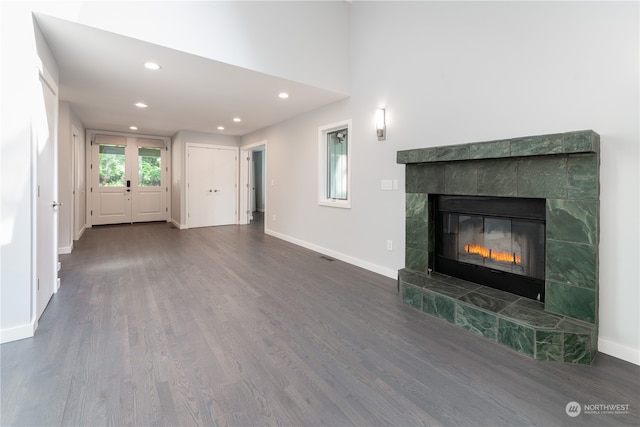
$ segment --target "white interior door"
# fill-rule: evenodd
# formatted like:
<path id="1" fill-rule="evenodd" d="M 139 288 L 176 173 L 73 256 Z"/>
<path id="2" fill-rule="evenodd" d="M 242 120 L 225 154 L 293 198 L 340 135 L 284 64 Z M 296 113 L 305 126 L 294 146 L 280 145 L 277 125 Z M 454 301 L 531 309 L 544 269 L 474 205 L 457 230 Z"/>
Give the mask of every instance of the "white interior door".
<path id="1" fill-rule="evenodd" d="M 92 178 L 91 198 L 92 202 L 92 224 L 97 225 L 167 220 L 167 177 L 166 152 L 163 140 L 158 140 L 109 135 L 96 135 L 92 150 L 91 174 Z"/>
<path id="2" fill-rule="evenodd" d="M 56 144 L 57 126 L 57 112 L 58 104 L 57 89 L 53 82 L 40 75 L 42 89 L 43 101 L 42 109 L 34 122 L 37 148 L 37 184 L 36 259 L 37 278 L 36 289 L 36 319 L 40 318 L 53 294 L 57 291 L 57 242 L 58 238 L 57 179 L 57 148 Z"/>
<path id="3" fill-rule="evenodd" d="M 236 150 L 224 149 L 214 149 L 214 159 L 212 167 L 213 179 L 213 199 L 214 197 L 213 225 L 227 225 L 236 223 L 237 203 L 237 154 Z"/>
<path id="4" fill-rule="evenodd" d="M 236 224 L 237 208 L 237 149 L 231 148 L 218 148 L 187 145 L 187 192 L 188 224 L 189 228 L 223 225 Z"/>
<path id="5" fill-rule="evenodd" d="M 213 161 L 214 154 L 213 149 L 191 146 L 187 148 L 188 172 L 187 182 L 188 190 L 187 194 L 188 200 L 188 228 L 204 227 L 213 225 L 213 209 L 214 211 L 212 180 L 210 176 L 210 168 Z"/>

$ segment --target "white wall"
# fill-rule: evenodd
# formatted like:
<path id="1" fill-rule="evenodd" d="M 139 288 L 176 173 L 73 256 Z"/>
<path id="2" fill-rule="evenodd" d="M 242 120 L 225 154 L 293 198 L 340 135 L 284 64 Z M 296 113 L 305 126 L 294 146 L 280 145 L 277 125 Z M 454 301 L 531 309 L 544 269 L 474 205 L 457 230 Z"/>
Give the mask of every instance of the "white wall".
<path id="1" fill-rule="evenodd" d="M 73 247 L 72 200 L 73 162 L 73 148 L 71 143 L 70 106 L 68 102 L 60 102 L 58 116 L 58 201 L 64 204 L 58 208 L 58 253 L 70 253 Z"/>
<path id="2" fill-rule="evenodd" d="M 87 189 L 86 169 L 87 147 L 85 139 L 86 130 L 82 122 L 78 119 L 73 110 L 70 110 L 71 128 L 78 131 L 77 164 L 77 184 L 76 188 L 77 194 L 77 205 L 75 223 L 73 233 L 73 240 L 79 240 L 86 227 L 87 221 L 86 215 Z"/>
<path id="3" fill-rule="evenodd" d="M 172 195 L 171 200 L 171 218 L 170 220 L 178 229 L 187 228 L 186 218 L 181 210 L 182 202 L 185 197 L 186 192 L 186 188 L 183 190 L 182 186 L 185 181 L 184 176 L 184 168 L 182 159 L 184 158 L 184 143 L 179 134 L 172 136 L 171 166 L 172 164 L 171 185 L 171 191 Z M 184 217 L 184 223 L 182 222 Z"/>
<path id="4" fill-rule="evenodd" d="M 172 1 L 119 1 L 115 2 L 76 2 L 45 4 L 39 7 L 42 12 L 61 18 L 234 65 L 303 83 L 338 92 L 345 92 L 348 87 L 348 75 L 349 57 L 348 45 L 344 43 L 349 34 L 349 4 L 343 1 L 255 2 L 229 1 L 198 1 L 194 2 Z M 326 67 L 326 58 L 331 58 L 332 67 Z"/>
<path id="5" fill-rule="evenodd" d="M 637 3 L 589 2 L 445 2 L 353 2 L 351 14 L 351 98 L 243 138 L 242 144 L 269 139 L 266 231 L 391 276 L 404 265 L 404 167 L 395 163 L 395 151 L 412 148 L 446 145 L 593 128 L 602 138 L 601 191 L 599 349 L 604 352 L 640 365 L 639 270 L 638 228 L 639 206 L 639 28 Z M 353 119 L 352 210 L 317 206 L 317 127 L 348 118 Z M 377 142 L 373 125 L 375 108 L 387 108 L 387 140 Z M 401 190 L 381 192 L 380 179 L 397 179 Z M 386 251 L 386 240 L 393 240 L 393 252 Z"/>
<path id="6" fill-rule="evenodd" d="M 64 204 L 58 208 L 58 220 L 59 224 L 58 237 L 58 245 L 59 253 L 70 253 L 73 247 L 74 236 L 81 230 L 74 230 L 73 218 L 74 200 L 73 194 L 74 184 L 74 154 L 72 126 L 79 132 L 79 149 L 80 165 L 84 165 L 85 161 L 84 152 L 84 138 L 85 130 L 83 125 L 70 107 L 69 102 L 61 101 L 59 105 L 58 150 L 58 200 Z M 84 166 L 79 172 L 81 185 L 78 192 L 80 199 L 79 223 L 84 226 L 85 216 Z"/>
<path id="7" fill-rule="evenodd" d="M 186 184 L 187 186 L 186 173 L 186 143 L 193 143 L 239 147 L 240 137 L 204 133 L 191 131 L 181 131 L 172 137 L 172 165 L 173 171 L 171 183 L 172 193 L 172 211 L 171 222 L 177 227 L 181 229 L 188 228 L 187 223 Z"/>
<path id="8" fill-rule="evenodd" d="M 34 313 L 35 275 L 35 225 L 36 205 L 34 195 L 37 169 L 35 168 L 36 148 L 31 136 L 32 122 L 46 121 L 46 117 L 37 117 L 33 106 L 43 102 L 40 82 L 38 76 L 38 68 L 44 66 L 50 73 L 57 84 L 58 68 L 42 36 L 34 25 L 29 4 L 25 2 L 2 3 L 0 15 L 2 36 L 0 48 L 2 105 L 1 114 L 1 156 L 0 281 L 0 343 L 32 336 L 37 323 Z"/>

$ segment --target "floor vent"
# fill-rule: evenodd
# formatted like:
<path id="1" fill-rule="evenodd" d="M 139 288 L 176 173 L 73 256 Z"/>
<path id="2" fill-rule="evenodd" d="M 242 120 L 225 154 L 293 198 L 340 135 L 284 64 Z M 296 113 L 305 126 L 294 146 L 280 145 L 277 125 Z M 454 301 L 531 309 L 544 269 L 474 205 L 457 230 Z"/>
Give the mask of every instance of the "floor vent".
<path id="1" fill-rule="evenodd" d="M 320 258 L 328 261 L 334 261 L 334 259 L 329 257 L 325 255 L 321 255 Z"/>

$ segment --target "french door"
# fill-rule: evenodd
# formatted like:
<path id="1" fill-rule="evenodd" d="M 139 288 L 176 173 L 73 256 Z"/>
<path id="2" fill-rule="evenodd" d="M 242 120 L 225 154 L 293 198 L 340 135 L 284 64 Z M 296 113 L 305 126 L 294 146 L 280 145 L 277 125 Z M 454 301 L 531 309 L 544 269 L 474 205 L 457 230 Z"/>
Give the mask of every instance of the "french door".
<path id="1" fill-rule="evenodd" d="M 107 135 L 96 135 L 92 148 L 91 174 L 92 178 L 91 195 L 92 204 L 91 217 L 93 225 L 157 221 L 165 221 L 167 217 L 167 162 L 164 141 L 159 140 Z"/>

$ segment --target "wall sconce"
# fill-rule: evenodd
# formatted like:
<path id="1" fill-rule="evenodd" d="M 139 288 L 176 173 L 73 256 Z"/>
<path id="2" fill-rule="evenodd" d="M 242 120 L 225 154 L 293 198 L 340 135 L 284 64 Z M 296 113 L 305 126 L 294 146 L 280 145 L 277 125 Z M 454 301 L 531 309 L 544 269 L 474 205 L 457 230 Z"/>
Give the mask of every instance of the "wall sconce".
<path id="1" fill-rule="evenodd" d="M 385 109 L 377 109 L 376 112 L 376 128 L 378 140 L 385 140 L 386 138 L 386 132 L 385 113 Z"/>

